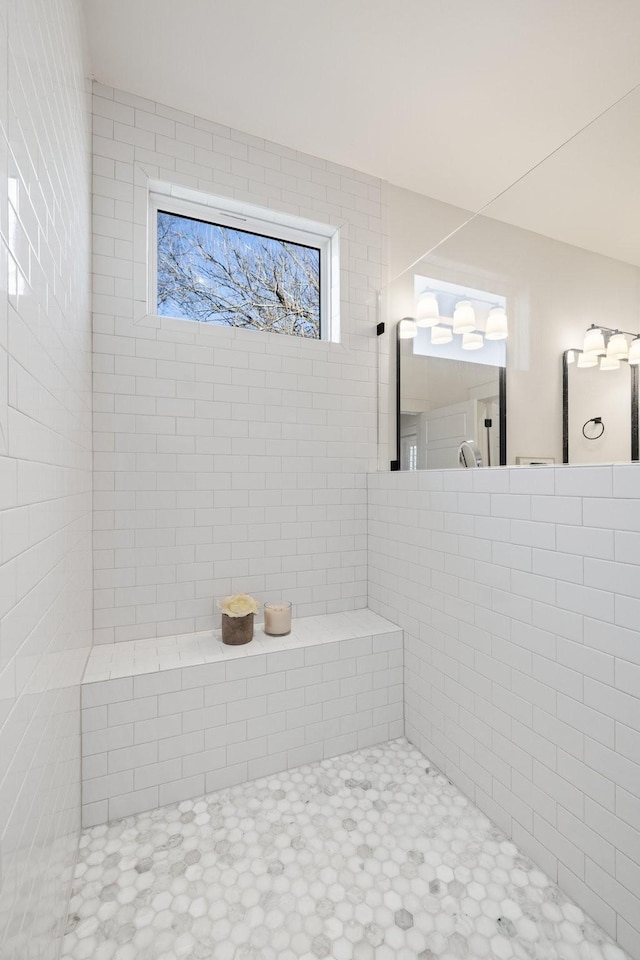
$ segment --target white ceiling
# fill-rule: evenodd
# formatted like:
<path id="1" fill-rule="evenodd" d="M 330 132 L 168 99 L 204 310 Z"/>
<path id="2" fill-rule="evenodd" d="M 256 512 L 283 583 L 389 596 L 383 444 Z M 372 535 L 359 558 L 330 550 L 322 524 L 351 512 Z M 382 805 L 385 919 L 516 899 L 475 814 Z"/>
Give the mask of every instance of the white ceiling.
<path id="1" fill-rule="evenodd" d="M 85 0 L 93 73 L 102 82 L 372 174 L 409 189 L 474 211 L 480 208 L 639 82 L 640 0 L 268 0 Z M 533 218 L 541 232 L 617 256 L 598 230 L 565 229 L 572 212 L 584 207 L 584 198 L 566 179 L 562 194 L 574 189 L 560 216 L 555 216 L 556 202 L 547 205 L 551 218 L 542 222 L 539 188 L 532 189 L 527 203 L 520 194 L 519 222 Z M 623 168 L 629 184 L 611 176 L 606 152 L 601 151 L 591 175 L 611 194 L 603 209 L 620 199 L 628 185 L 638 200 L 637 155 Z"/>
<path id="2" fill-rule="evenodd" d="M 640 265 L 640 88 L 627 96 L 542 163 L 487 208 L 487 215 L 626 262 Z"/>

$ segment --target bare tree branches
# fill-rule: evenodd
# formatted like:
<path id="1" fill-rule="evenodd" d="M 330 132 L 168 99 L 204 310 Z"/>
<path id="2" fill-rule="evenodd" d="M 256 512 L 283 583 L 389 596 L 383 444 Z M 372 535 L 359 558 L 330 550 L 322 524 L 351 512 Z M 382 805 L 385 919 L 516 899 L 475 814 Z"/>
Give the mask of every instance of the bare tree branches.
<path id="1" fill-rule="evenodd" d="M 157 306 L 160 314 L 313 338 L 320 337 L 320 250 L 273 238 L 264 237 L 159 211 L 158 215 L 157 270 Z"/>

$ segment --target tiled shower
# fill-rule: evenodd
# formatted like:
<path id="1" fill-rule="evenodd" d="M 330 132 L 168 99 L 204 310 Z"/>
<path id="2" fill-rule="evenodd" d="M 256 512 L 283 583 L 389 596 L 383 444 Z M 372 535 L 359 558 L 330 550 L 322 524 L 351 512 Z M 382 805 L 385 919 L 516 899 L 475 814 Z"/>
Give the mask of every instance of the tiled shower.
<path id="1" fill-rule="evenodd" d="M 65 955 L 109 960 L 184 957 L 379 960 L 464 956 L 617 958 L 640 954 L 640 821 L 637 576 L 640 501 L 635 466 L 401 475 L 376 473 L 377 292 L 383 283 L 389 239 L 381 180 L 100 84 L 89 90 L 80 0 L 1 0 L 0 31 L 7 81 L 0 90 L 1 213 L 0 380 L 0 563 L 0 956 L 9 960 L 59 957 L 66 927 Z M 342 343 L 317 343 L 140 320 L 134 304 L 141 176 L 342 225 Z M 215 625 L 212 599 L 239 589 L 293 600 L 300 625 L 289 649 L 263 649 L 219 664 L 201 637 Z M 154 740 L 141 725 L 179 714 L 194 716 Z M 105 703 L 96 687 L 129 678 L 131 688 Z M 81 680 L 89 661 L 84 692 L 86 748 L 81 771 Z M 402 718 L 398 718 L 398 644 L 402 630 Z M 174 638 L 187 636 L 176 661 L 171 661 Z M 80 839 L 82 798 L 87 829 Z"/>

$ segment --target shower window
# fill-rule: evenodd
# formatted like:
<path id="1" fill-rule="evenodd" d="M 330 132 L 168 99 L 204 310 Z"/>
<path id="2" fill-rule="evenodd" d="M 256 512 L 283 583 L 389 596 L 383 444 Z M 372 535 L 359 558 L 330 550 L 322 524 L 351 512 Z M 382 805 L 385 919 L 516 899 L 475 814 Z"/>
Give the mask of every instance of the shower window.
<path id="1" fill-rule="evenodd" d="M 331 266 L 336 254 L 335 241 L 325 227 L 323 234 L 289 224 L 272 223 L 250 216 L 157 196 L 152 198 L 152 233 L 155 243 L 152 253 L 151 299 L 156 315 L 311 339 L 335 339 L 335 324 L 332 332 L 331 304 L 336 302 Z"/>

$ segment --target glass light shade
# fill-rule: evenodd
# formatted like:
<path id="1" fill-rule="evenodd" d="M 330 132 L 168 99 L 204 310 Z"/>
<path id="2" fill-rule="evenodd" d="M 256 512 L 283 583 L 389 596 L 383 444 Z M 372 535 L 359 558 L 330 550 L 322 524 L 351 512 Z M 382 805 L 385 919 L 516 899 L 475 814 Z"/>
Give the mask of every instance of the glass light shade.
<path id="1" fill-rule="evenodd" d="M 431 328 L 431 344 L 440 345 L 448 343 L 452 341 L 453 337 L 452 329 L 448 326 L 444 326 L 436 325 Z"/>
<path id="2" fill-rule="evenodd" d="M 439 318 L 439 308 L 436 296 L 432 293 L 426 292 L 419 297 L 416 310 L 416 322 L 417 326 L 426 328 L 435 326 L 438 322 Z"/>
<path id="3" fill-rule="evenodd" d="M 417 327 L 415 321 L 411 318 L 404 318 L 399 321 L 399 339 L 411 339 L 416 337 L 417 333 Z"/>
<path id="4" fill-rule="evenodd" d="M 470 301 L 461 301 L 456 304 L 453 319 L 453 332 L 457 334 L 462 334 L 475 330 L 476 325 L 475 312 L 473 307 Z"/>
<path id="5" fill-rule="evenodd" d="M 620 365 L 620 361 L 616 358 L 612 358 L 608 356 L 602 356 L 600 359 L 600 370 L 604 371 L 609 370 L 619 369 Z"/>
<path id="6" fill-rule="evenodd" d="M 640 338 L 635 338 L 632 342 L 629 348 L 628 361 L 630 365 L 636 365 L 640 364 Z"/>
<path id="7" fill-rule="evenodd" d="M 619 333 L 610 336 L 607 346 L 607 357 L 613 359 L 627 359 L 629 351 L 629 345 L 625 335 Z"/>
<path id="8" fill-rule="evenodd" d="M 574 350 L 568 350 L 567 352 L 566 361 L 567 365 L 572 364 L 576 361 L 575 352 Z"/>
<path id="9" fill-rule="evenodd" d="M 508 328 L 507 317 L 504 308 L 500 307 L 496 307 L 491 310 L 488 316 L 484 335 L 487 340 L 499 340 L 508 338 Z"/>
<path id="10" fill-rule="evenodd" d="M 598 365 L 598 355 L 595 353 L 587 353 L 583 352 L 578 355 L 577 366 L 579 368 L 583 368 L 594 367 Z"/>
<path id="11" fill-rule="evenodd" d="M 590 328 L 585 334 L 583 346 L 584 353 L 605 353 L 605 348 L 604 337 L 601 329 L 597 328 Z"/>
<path id="12" fill-rule="evenodd" d="M 469 350 L 474 350 L 481 349 L 483 345 L 483 338 L 482 334 L 468 331 L 463 334 L 462 343 L 462 349 Z"/>

